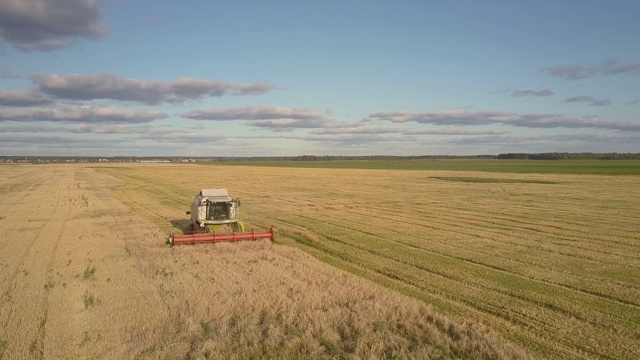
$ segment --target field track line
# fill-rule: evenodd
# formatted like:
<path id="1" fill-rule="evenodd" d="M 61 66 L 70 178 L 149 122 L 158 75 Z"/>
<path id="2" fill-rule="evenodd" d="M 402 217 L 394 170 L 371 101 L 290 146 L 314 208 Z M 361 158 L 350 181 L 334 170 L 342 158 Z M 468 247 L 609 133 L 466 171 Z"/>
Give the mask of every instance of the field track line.
<path id="1" fill-rule="evenodd" d="M 25 259 L 37 241 L 37 240 L 45 230 L 43 226 L 36 234 L 26 245 L 21 247 L 21 251 L 17 258 L 19 259 L 15 268 L 8 277 L 9 281 L 6 283 L 9 285 L 4 294 L 3 293 L 4 301 L 8 299 L 15 288 L 17 284 L 16 278 L 18 273 L 20 272 L 21 266 L 25 263 Z M 35 189 L 41 187 L 54 178 L 53 174 L 42 182 L 38 181 L 34 181 L 35 179 L 27 183 L 32 185 L 28 189 L 30 194 Z M 59 192 L 58 192 L 55 200 L 56 208 L 58 207 L 61 197 Z M 50 212 L 48 218 L 44 222 L 46 225 L 53 217 L 56 212 Z M 26 197 L 21 194 L 22 201 L 29 201 L 29 196 L 27 195 Z M 36 201 L 32 203 L 39 203 Z"/>
<path id="2" fill-rule="evenodd" d="M 475 226 L 468 226 L 460 225 L 460 222 L 439 220 L 430 219 L 430 224 L 425 224 L 421 222 L 425 219 L 419 219 L 420 221 L 410 221 L 401 216 L 383 216 L 372 213 L 364 213 L 352 210 L 352 214 L 357 214 L 371 218 L 375 218 L 385 222 L 390 222 L 426 228 L 431 230 L 444 231 L 461 235 L 489 240 L 508 244 L 526 248 L 530 248 L 571 257 L 587 258 L 593 261 L 602 262 L 598 257 L 586 257 L 570 252 L 564 252 L 539 246 L 530 246 L 525 243 L 503 240 L 499 240 L 496 238 L 489 238 L 470 231 L 464 231 L 464 229 L 475 229 Z M 486 227 L 483 231 L 503 236 L 509 236 L 513 238 L 521 238 L 525 240 L 524 235 L 520 235 L 518 230 L 527 229 L 531 230 L 531 228 L 514 228 L 509 232 L 502 232 Z M 601 254 L 610 255 L 611 252 L 595 250 L 590 248 L 579 247 L 582 249 L 595 252 Z M 636 257 L 626 252 L 618 255 L 634 260 L 640 260 L 640 257 Z M 576 246 L 564 244 L 558 244 L 558 246 L 565 247 L 572 249 Z M 451 223 L 457 224 L 452 227 Z M 536 232 L 543 233 L 537 229 Z M 349 222 L 355 222 L 353 219 Z M 339 217 L 335 219 L 341 220 Z M 409 233 L 405 235 L 411 236 Z M 579 242 L 579 239 L 574 240 Z M 440 225 L 441 227 L 435 226 Z"/>
<path id="3" fill-rule="evenodd" d="M 422 251 L 447 257 L 489 268 L 495 269 L 503 272 L 519 276 L 525 279 L 562 287 L 580 292 L 586 294 L 599 297 L 630 306 L 639 307 L 640 303 L 635 303 L 629 300 L 621 299 L 608 294 L 595 291 L 591 291 L 570 286 L 555 282 L 552 282 L 545 279 L 540 279 L 529 276 L 508 270 L 500 267 L 459 256 L 453 255 L 432 249 L 428 249 L 414 244 L 403 241 L 381 236 L 373 232 L 366 232 L 356 228 L 350 227 L 344 224 L 337 224 L 327 223 L 340 229 L 349 230 L 356 232 L 361 232 L 380 241 L 388 241 L 409 247 L 414 250 Z M 315 221 L 317 219 L 300 215 L 296 215 L 304 218 L 308 221 Z M 408 234 L 404 234 L 398 238 L 412 235 Z M 348 224 L 352 224 L 356 221 L 351 220 Z M 512 259 L 505 258 L 506 260 L 517 261 Z M 486 253 L 486 256 L 495 255 Z M 603 280 L 596 277 L 595 279 Z M 351 243 L 344 243 L 348 245 Z"/>
<path id="4" fill-rule="evenodd" d="M 408 278 L 404 275 L 400 277 L 386 271 L 387 265 L 383 268 L 358 261 L 357 263 L 365 269 L 372 269 L 388 279 L 393 279 L 402 283 L 413 286 L 432 295 L 441 294 L 443 300 L 460 304 L 475 311 L 499 318 L 508 323 L 515 323 L 529 329 L 536 328 L 537 337 L 546 338 L 548 326 L 554 326 L 543 321 L 538 317 L 519 312 L 516 306 L 514 311 L 513 304 L 510 305 L 511 311 L 504 311 L 508 309 L 501 307 L 497 307 L 490 302 L 483 302 L 484 306 L 462 297 L 444 295 L 452 292 L 444 287 L 441 292 L 433 293 L 433 286 L 439 282 L 425 283 L 424 279 L 415 278 L 414 281 L 407 282 Z M 421 270 L 454 282 L 464 287 L 472 287 L 477 290 L 471 293 L 485 292 L 489 295 L 497 291 L 507 297 L 520 300 L 524 308 L 528 308 L 524 304 L 535 303 L 546 309 L 548 304 L 507 291 L 475 284 L 470 284 L 465 281 L 453 277 L 443 272 L 435 272 L 431 269 L 425 268 L 418 265 L 397 259 L 386 257 L 370 247 L 358 247 L 334 237 L 314 233 L 317 237 L 340 243 L 349 248 L 354 248 L 371 254 L 378 258 L 383 257 L 395 263 L 394 269 L 403 266 L 413 268 L 417 267 Z M 584 348 L 582 350 L 596 356 L 601 357 L 602 353 Z M 574 344 L 568 340 L 563 342 L 568 350 Z M 349 259 L 354 256 L 353 252 L 349 252 L 349 258 L 342 259 L 353 263 L 354 259 Z M 282 219 L 276 220 L 293 226 L 297 224 Z M 565 316 L 576 317 L 574 312 L 566 312 Z M 582 319 L 585 322 L 593 326 L 599 325 Z M 551 311 L 561 311 L 561 308 L 552 308 Z M 514 315 L 519 313 L 522 319 L 515 318 Z M 547 339 L 557 344 L 557 340 Z M 539 326 L 532 326 L 536 322 Z M 329 253 L 330 256 L 336 253 Z"/>
<path id="5" fill-rule="evenodd" d="M 73 208 L 70 204 L 66 206 L 61 217 L 62 221 L 59 226 L 59 230 L 52 234 L 49 238 L 53 240 L 53 246 L 49 254 L 49 261 L 47 265 L 46 276 L 46 284 L 53 283 L 53 276 L 54 266 L 59 246 L 65 231 L 68 222 L 71 218 Z M 46 354 L 45 342 L 47 325 L 39 327 L 38 349 L 42 349 L 42 353 Z M 79 188 L 78 175 L 78 169 L 74 169 L 73 177 L 73 181 L 67 184 L 67 196 L 71 197 L 72 194 L 70 189 L 76 184 Z M 49 308 L 49 293 L 45 290 L 44 297 L 44 304 L 43 309 L 44 313 L 42 318 L 46 320 L 48 318 Z M 55 212 L 59 212 L 57 208 Z"/>
<path id="6" fill-rule="evenodd" d="M 326 253 L 321 247 L 316 247 L 319 251 L 330 257 L 338 257 L 351 266 L 356 266 L 363 272 L 369 274 L 363 276 L 371 278 L 372 272 L 383 278 L 377 280 L 381 283 L 393 282 L 395 288 L 404 288 L 408 287 L 420 291 L 420 296 L 411 291 L 406 293 L 424 301 L 431 302 L 436 299 L 443 304 L 457 303 L 465 308 L 467 312 L 460 312 L 460 309 L 454 311 L 458 316 L 469 313 L 484 314 L 483 319 L 503 322 L 502 326 L 506 328 L 511 327 L 505 324 L 519 324 L 521 328 L 530 328 L 532 323 L 538 323 L 540 327 L 548 327 L 547 323 L 542 322 L 537 318 L 518 319 L 506 314 L 503 308 L 496 307 L 489 303 L 483 308 L 472 302 L 454 297 L 448 296 L 448 289 L 435 290 L 432 283 L 425 283 L 424 279 L 415 278 L 414 281 L 409 281 L 404 277 L 396 275 L 386 267 L 374 266 L 366 261 L 346 254 L 341 255 L 331 252 Z M 569 354 L 578 357 L 574 349 L 570 345 L 559 344 L 551 338 L 543 336 L 547 333 L 541 332 L 539 338 L 534 338 L 519 329 L 514 336 L 524 339 L 528 342 L 537 343 L 542 346 L 562 349 Z M 296 224 L 278 218 L 278 221 L 301 230 L 308 230 Z M 432 275 L 446 279 L 450 278 L 438 273 L 432 273 Z M 404 265 L 402 262 L 390 259 L 400 265 Z M 319 238 L 325 236 L 314 233 Z M 303 246 L 314 246 L 308 245 L 303 243 Z"/>
<path id="7" fill-rule="evenodd" d="M 18 274 L 26 269 L 35 270 L 29 273 L 36 277 L 37 270 L 30 267 L 39 265 L 38 255 L 51 256 L 50 250 L 52 234 L 51 227 L 61 226 L 53 237 L 60 237 L 65 223 L 57 224 L 52 219 L 61 217 L 67 220 L 71 207 L 69 206 L 63 211 L 59 211 L 65 195 L 64 185 L 54 173 L 43 182 L 35 182 L 33 178 L 29 181 L 37 184 L 29 193 L 38 193 L 37 190 L 49 187 L 54 187 L 49 191 L 56 194 L 53 203 L 53 211 L 47 208 L 48 216 L 43 225 L 21 253 L 15 269 L 9 278 L 9 286 L 4 295 L 6 299 L 13 299 L 18 285 Z M 41 309 L 43 313 L 38 317 L 40 321 L 29 351 L 37 358 L 42 358 L 45 352 L 43 348 L 48 307 L 48 296 L 45 288 L 42 298 L 44 305 Z M 22 322 L 28 319 L 21 319 L 26 315 L 17 311 L 14 301 L 6 301 L 7 307 L 4 329 L 10 328 L 10 323 L 14 321 Z M 51 258 L 49 258 L 43 279 L 35 279 L 36 282 L 41 281 L 44 286 L 50 270 Z M 43 206 L 51 204 L 34 201 L 33 203 Z M 54 239 L 53 248 L 57 249 L 57 241 Z M 49 185 L 48 183 L 55 179 L 57 181 Z M 27 334 L 13 334 L 23 337 Z M 16 339 L 12 339 L 12 344 L 17 343 Z M 20 339 L 24 342 L 29 339 Z"/>

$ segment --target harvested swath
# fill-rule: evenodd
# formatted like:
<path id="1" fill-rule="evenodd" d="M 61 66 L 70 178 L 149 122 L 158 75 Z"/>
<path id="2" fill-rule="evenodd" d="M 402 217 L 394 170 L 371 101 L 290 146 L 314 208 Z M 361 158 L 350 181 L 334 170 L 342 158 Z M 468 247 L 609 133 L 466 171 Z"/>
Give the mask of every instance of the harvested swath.
<path id="1" fill-rule="evenodd" d="M 525 183 L 540 184 L 556 184 L 556 182 L 541 180 L 514 179 L 506 178 L 500 179 L 496 178 L 480 177 L 476 177 L 446 176 L 431 176 L 430 178 L 441 180 L 450 181 L 464 182 L 477 183 L 520 183 L 527 184 Z"/>

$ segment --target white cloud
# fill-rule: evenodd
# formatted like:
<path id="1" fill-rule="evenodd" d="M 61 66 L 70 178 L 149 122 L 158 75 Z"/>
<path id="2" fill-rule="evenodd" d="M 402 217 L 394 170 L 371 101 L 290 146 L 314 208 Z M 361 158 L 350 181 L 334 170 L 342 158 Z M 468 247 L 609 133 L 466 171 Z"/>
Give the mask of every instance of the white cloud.
<path id="1" fill-rule="evenodd" d="M 396 134 L 405 132 L 404 128 L 396 126 L 393 127 L 389 126 L 371 126 L 364 123 L 351 123 L 353 124 L 346 123 L 339 126 L 329 127 L 311 131 L 310 134 L 318 135 L 359 134 L 368 134 L 372 135 L 379 134 Z"/>
<path id="2" fill-rule="evenodd" d="M 225 108 L 213 109 L 196 110 L 181 114 L 181 117 L 198 120 L 226 121 L 243 120 L 247 121 L 247 125 L 256 127 L 267 128 L 274 131 L 284 131 L 296 128 L 322 128 L 336 124 L 331 120 L 325 119 L 322 112 L 311 109 L 292 109 L 269 106 L 262 107 Z"/>
<path id="3" fill-rule="evenodd" d="M 577 80 L 586 79 L 598 76 L 625 74 L 631 74 L 640 72 L 640 63 L 622 63 L 618 60 L 613 59 L 600 64 L 579 64 L 555 66 L 543 69 L 543 71 L 550 75 L 568 80 Z"/>
<path id="4" fill-rule="evenodd" d="M 317 110 L 307 109 L 292 109 L 270 106 L 264 106 L 260 107 L 224 108 L 196 110 L 182 114 L 182 117 L 199 120 L 259 120 L 282 119 L 323 119 L 323 114 Z"/>
<path id="5" fill-rule="evenodd" d="M 5 121 L 24 121 L 22 122 L 35 121 L 64 122 L 113 123 L 145 123 L 160 119 L 166 118 L 168 116 L 162 112 L 150 111 L 140 111 L 110 107 L 98 107 L 79 106 L 75 107 L 49 108 L 36 107 L 23 110 L 4 109 L 0 108 L 0 122 Z"/>
<path id="6" fill-rule="evenodd" d="M 68 47 L 76 38 L 98 38 L 105 35 L 107 27 L 102 17 L 102 11 L 96 0 L 0 0 L 0 37 L 18 49 L 24 51 L 48 51 Z"/>
<path id="7" fill-rule="evenodd" d="M 0 106 L 18 107 L 22 107 L 44 105 L 53 103 L 53 101 L 44 94 L 40 92 L 36 91 L 6 90 L 0 89 Z"/>
<path id="8" fill-rule="evenodd" d="M 548 89 L 532 90 L 528 89 L 526 90 L 514 90 L 511 92 L 511 96 L 514 97 L 523 97 L 530 96 L 543 97 L 547 97 L 555 94 L 552 90 Z"/>
<path id="9" fill-rule="evenodd" d="M 425 124 L 444 125 L 486 125 L 506 122 L 515 115 L 500 111 L 475 111 L 475 112 L 463 110 L 446 110 L 437 112 L 415 113 L 404 111 L 378 112 L 368 116 L 367 120 L 387 120 L 395 123 L 416 122 Z"/>
<path id="10" fill-rule="evenodd" d="M 566 99 L 565 102 L 569 103 L 582 102 L 588 102 L 590 105 L 595 106 L 608 106 L 612 104 L 612 101 L 609 99 L 597 99 L 591 96 L 581 95 L 572 97 Z"/>
<path id="11" fill-rule="evenodd" d="M 163 103 L 180 103 L 190 100 L 198 100 L 208 96 L 217 97 L 225 95 L 251 95 L 262 94 L 275 88 L 271 85 L 263 83 L 243 84 L 236 84 L 231 82 L 215 81 L 186 77 L 170 82 L 157 80 L 145 82 L 134 79 L 123 78 L 113 74 L 41 74 L 31 77 L 39 90 L 55 98 L 73 100 L 96 100 L 105 99 L 138 102 L 152 105 Z"/>
<path id="12" fill-rule="evenodd" d="M 593 128 L 626 131 L 640 131 L 640 122 L 620 122 L 604 121 L 597 117 L 574 117 L 558 114 L 518 114 L 499 111 L 476 111 L 450 110 L 437 112 L 415 113 L 404 111 L 380 112 L 369 115 L 367 120 L 384 120 L 396 123 L 415 122 L 424 124 L 473 126 L 478 125 L 509 125 L 518 127 L 539 128 Z"/>

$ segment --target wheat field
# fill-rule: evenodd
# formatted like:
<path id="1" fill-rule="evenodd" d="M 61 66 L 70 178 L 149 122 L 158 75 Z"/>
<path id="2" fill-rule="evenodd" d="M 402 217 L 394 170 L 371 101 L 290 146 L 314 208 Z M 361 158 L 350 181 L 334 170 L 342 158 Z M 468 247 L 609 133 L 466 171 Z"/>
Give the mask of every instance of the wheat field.
<path id="1" fill-rule="evenodd" d="M 183 165 L 140 168 L 107 168 L 99 170 L 123 180 L 127 185 L 116 190 L 121 200 L 166 232 L 180 231 L 184 208 L 200 187 L 225 187 L 236 197 L 242 198 L 245 221 L 258 230 L 274 225 L 279 243 L 301 249 L 323 261 L 429 304 L 439 313 L 458 321 L 467 321 L 491 329 L 536 357 L 556 359 L 634 359 L 640 356 L 640 178 L 636 176 L 525 174 L 508 174 L 473 172 L 266 168 Z M 137 196 L 145 201 L 129 200 Z"/>
<path id="2" fill-rule="evenodd" d="M 317 358 L 321 359 L 432 358 L 525 359 L 537 355 L 504 337 L 505 330 L 491 328 L 492 322 L 447 310 L 434 302 L 400 293 L 397 286 L 369 276 L 368 258 L 361 263 L 342 261 L 333 251 L 317 252 L 295 239 L 302 238 L 309 242 L 347 244 L 349 239 L 340 234 L 360 235 L 356 211 L 350 226 L 338 231 L 316 227 L 308 217 L 335 227 L 336 209 L 357 204 L 359 194 L 329 202 L 333 191 L 340 191 L 337 176 L 360 177 L 359 173 L 331 173 L 332 180 L 321 172 L 295 172 L 246 168 L 138 164 L 111 166 L 92 164 L 62 165 L 0 165 L 0 309 L 0 359 L 194 359 Z M 184 212 L 200 187 L 227 187 L 234 197 L 242 197 L 246 225 L 258 229 L 273 224 L 278 232 L 275 245 L 267 240 L 225 244 L 168 247 L 164 242 L 169 232 L 179 232 L 187 224 Z M 351 256 L 358 257 L 362 250 L 354 250 Z M 397 272 L 407 266 L 398 263 Z M 359 271 L 344 271 L 347 266 Z M 381 256 L 380 263 L 390 265 Z"/>

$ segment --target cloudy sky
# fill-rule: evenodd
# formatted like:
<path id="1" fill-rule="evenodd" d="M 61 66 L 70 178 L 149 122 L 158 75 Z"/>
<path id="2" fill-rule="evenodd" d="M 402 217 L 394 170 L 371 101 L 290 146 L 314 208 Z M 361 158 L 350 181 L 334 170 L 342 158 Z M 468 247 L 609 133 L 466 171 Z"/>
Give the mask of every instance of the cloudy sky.
<path id="1" fill-rule="evenodd" d="M 191 156 L 378 155 L 496 154 L 510 152 L 640 152 L 640 2 L 636 0 L 527 1 L 329 0 L 218 1 L 92 0 L 0 0 L 0 155 Z"/>

